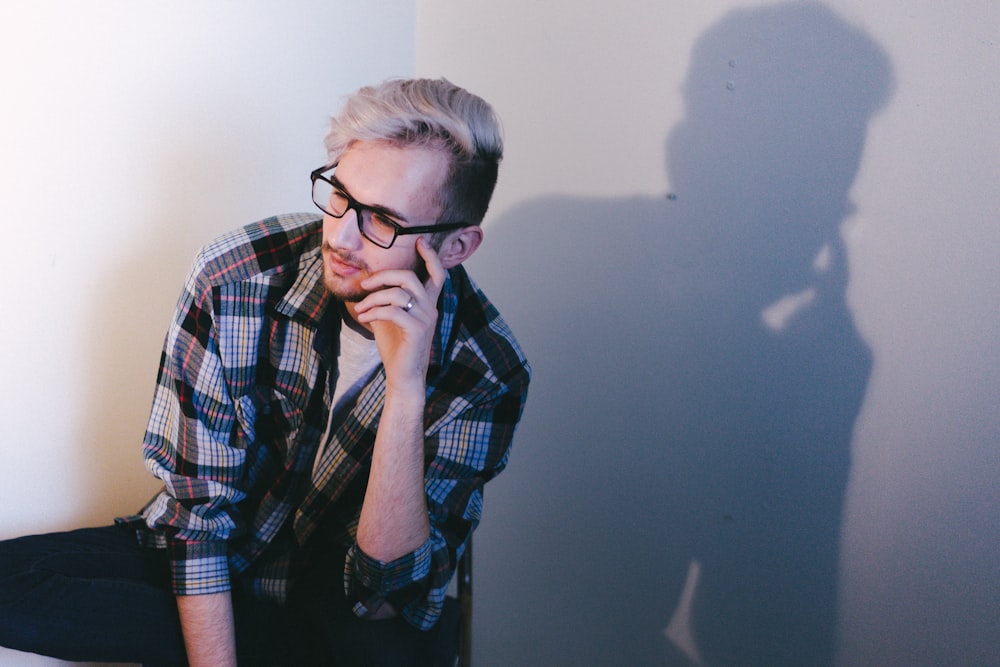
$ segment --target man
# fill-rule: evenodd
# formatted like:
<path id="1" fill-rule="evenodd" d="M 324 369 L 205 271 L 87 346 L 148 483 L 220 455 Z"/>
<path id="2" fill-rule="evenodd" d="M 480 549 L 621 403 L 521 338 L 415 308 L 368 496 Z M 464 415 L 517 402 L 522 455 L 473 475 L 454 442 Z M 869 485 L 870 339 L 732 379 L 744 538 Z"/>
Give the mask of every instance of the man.
<path id="1" fill-rule="evenodd" d="M 69 659 L 141 661 L 150 664 L 232 665 L 239 664 L 425 664 L 449 579 L 481 515 L 483 485 L 503 469 L 527 393 L 529 366 L 506 325 L 461 266 L 484 239 L 480 226 L 495 184 L 503 146 L 496 116 L 485 101 L 443 80 L 393 80 L 351 96 L 327 135 L 329 164 L 312 172 L 313 198 L 323 217 L 296 214 L 269 219 L 224 236 L 202 250 L 185 285 L 165 345 L 143 448 L 147 466 L 165 485 L 138 516 L 120 518 L 115 526 L 0 543 L 0 644 Z"/>

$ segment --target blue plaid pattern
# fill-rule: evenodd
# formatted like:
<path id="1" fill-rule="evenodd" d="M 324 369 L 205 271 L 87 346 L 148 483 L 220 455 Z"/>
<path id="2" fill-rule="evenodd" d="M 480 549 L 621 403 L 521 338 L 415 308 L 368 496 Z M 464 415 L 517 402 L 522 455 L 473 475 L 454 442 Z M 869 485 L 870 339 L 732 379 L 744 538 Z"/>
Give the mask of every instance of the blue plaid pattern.
<path id="1" fill-rule="evenodd" d="M 345 589 L 361 616 L 389 601 L 412 625 L 428 629 L 435 623 L 454 568 L 482 515 L 482 486 L 506 467 L 513 433 L 523 411 L 530 374 L 529 366 L 505 322 L 460 266 L 451 270 L 439 303 L 439 319 L 428 376 L 425 421 L 425 484 L 432 533 L 426 544 L 394 562 L 382 563 L 359 551 L 354 539 L 385 392 L 385 372 L 379 368 L 325 448 L 314 478 L 311 468 L 329 417 L 340 317 L 322 283 L 321 220 L 306 213 L 269 218 L 226 235 L 202 249 L 187 280 L 166 338 L 144 444 L 147 467 L 165 486 L 138 515 L 118 520 L 136 525 L 144 543 L 169 550 L 175 594 L 201 594 L 230 590 L 235 579 L 261 597 L 283 601 L 311 542 L 322 539 L 349 547 L 344 565 Z"/>

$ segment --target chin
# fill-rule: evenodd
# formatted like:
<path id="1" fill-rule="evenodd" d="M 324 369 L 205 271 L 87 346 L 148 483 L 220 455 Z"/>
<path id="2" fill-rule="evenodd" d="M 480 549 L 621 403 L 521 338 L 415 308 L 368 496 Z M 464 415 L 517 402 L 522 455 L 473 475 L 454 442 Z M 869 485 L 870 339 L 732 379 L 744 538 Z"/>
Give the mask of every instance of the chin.
<path id="1" fill-rule="evenodd" d="M 359 286 L 347 283 L 341 279 L 329 275 L 325 275 L 323 280 L 324 286 L 330 295 L 340 301 L 354 303 L 361 301 L 371 292 L 361 289 Z"/>

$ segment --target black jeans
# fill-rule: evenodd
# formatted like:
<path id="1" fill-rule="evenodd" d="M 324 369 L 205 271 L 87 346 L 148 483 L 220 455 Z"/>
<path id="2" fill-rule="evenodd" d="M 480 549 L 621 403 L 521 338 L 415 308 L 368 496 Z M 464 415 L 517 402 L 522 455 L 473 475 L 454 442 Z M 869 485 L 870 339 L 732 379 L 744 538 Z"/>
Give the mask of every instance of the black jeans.
<path id="1" fill-rule="evenodd" d="M 0 541 L 0 646 L 76 661 L 140 662 L 146 665 L 186 665 L 186 660 L 175 600 L 170 590 L 168 563 L 164 552 L 140 547 L 131 528 L 109 526 Z M 287 606 L 255 600 L 234 590 L 233 599 L 239 665 L 392 665 L 444 665 L 453 663 L 457 614 L 453 605 L 449 604 L 436 628 L 425 633 L 400 620 L 367 621 L 356 618 L 343 595 L 341 573 L 313 570 L 296 587 Z"/>

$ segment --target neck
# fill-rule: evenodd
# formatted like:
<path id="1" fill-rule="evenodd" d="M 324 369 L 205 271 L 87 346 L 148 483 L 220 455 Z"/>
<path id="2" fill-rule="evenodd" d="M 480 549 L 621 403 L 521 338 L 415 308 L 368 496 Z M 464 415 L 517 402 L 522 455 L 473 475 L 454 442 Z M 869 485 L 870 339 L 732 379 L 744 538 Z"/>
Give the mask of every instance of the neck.
<path id="1" fill-rule="evenodd" d="M 363 324 L 358 321 L 356 312 L 357 302 L 340 302 L 340 305 L 344 323 L 349 327 L 367 337 L 371 337 L 373 332 L 371 327 Z"/>

